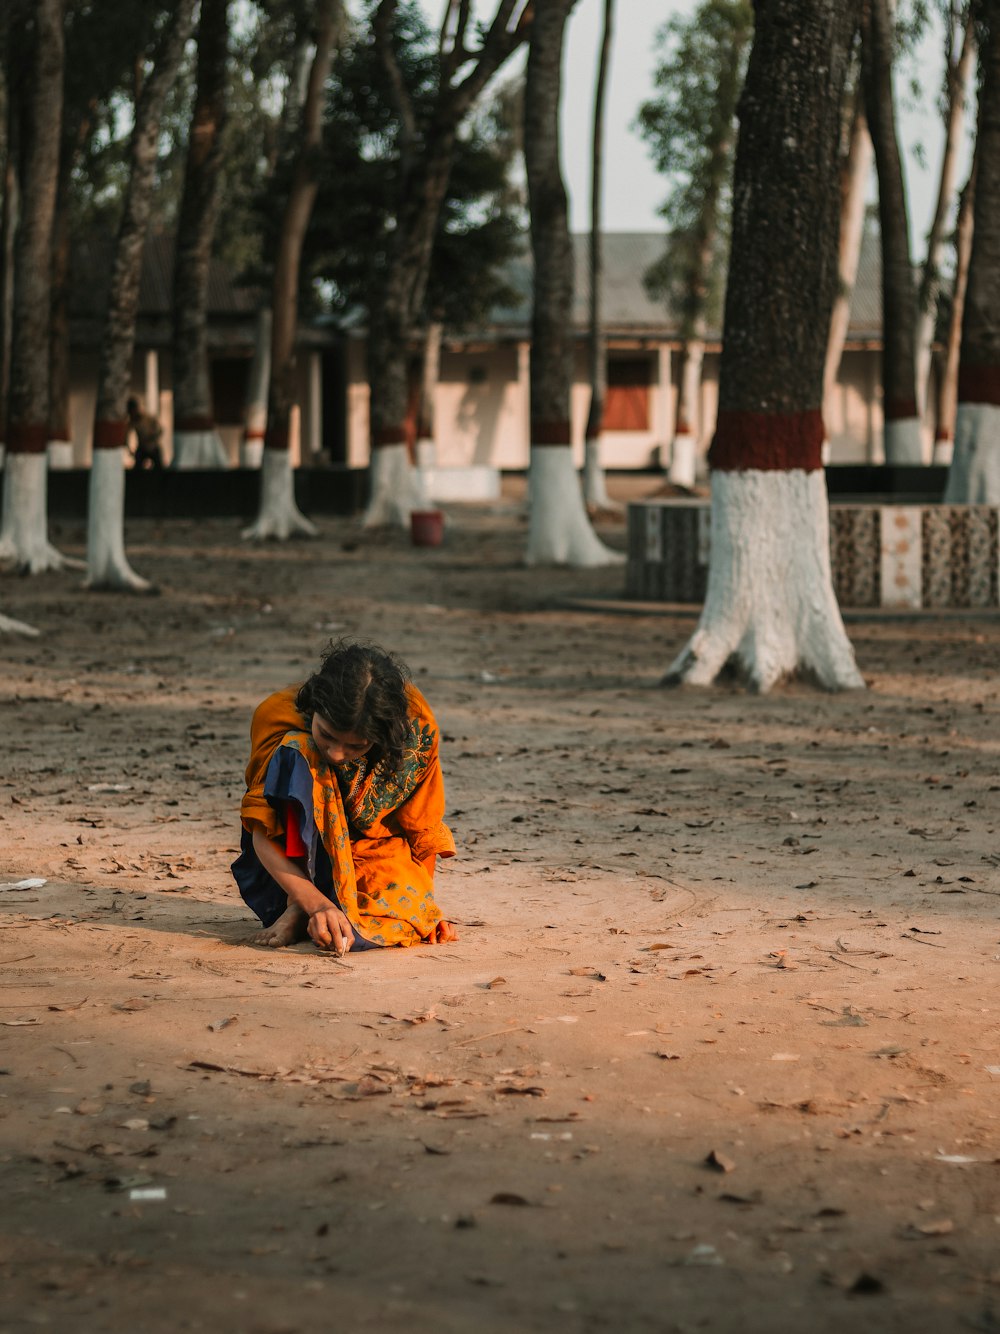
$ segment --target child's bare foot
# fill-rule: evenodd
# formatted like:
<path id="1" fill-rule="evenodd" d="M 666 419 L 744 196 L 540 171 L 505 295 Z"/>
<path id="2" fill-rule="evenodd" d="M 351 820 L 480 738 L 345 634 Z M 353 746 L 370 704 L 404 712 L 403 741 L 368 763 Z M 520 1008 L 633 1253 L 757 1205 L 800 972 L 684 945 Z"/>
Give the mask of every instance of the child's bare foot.
<path id="1" fill-rule="evenodd" d="M 429 938 L 430 943 L 436 943 L 441 944 L 454 942 L 458 940 L 458 934 L 454 926 L 446 920 L 442 919 L 435 926 Z"/>
<path id="2" fill-rule="evenodd" d="M 257 932 L 251 938 L 251 943 L 276 948 L 284 947 L 305 939 L 307 935 L 307 916 L 296 904 L 290 904 L 272 925 Z"/>

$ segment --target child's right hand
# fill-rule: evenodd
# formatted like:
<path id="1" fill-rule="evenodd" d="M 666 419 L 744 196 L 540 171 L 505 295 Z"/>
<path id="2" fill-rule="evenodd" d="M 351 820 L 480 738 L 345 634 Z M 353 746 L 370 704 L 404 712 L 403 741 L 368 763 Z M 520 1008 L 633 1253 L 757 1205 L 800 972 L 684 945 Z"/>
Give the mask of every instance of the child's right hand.
<path id="1" fill-rule="evenodd" d="M 332 904 L 327 907 L 318 909 L 308 915 L 307 929 L 312 940 L 321 948 L 332 949 L 339 955 L 346 954 L 354 945 L 354 936 L 348 919 L 342 911 Z"/>

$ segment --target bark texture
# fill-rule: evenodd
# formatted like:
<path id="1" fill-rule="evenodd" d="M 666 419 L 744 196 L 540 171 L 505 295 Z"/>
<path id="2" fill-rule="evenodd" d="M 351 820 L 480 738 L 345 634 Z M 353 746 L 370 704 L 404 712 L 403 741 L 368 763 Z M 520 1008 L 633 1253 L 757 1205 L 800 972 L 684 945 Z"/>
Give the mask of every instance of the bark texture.
<path id="1" fill-rule="evenodd" d="M 15 241 L 13 312 L 7 446 L 10 453 L 43 451 L 47 443 L 49 402 L 49 338 L 52 240 L 58 186 L 61 133 L 64 46 L 64 0 L 37 0 L 30 72 L 26 96 L 19 222 Z"/>
<path id="2" fill-rule="evenodd" d="M 792 0 L 763 0 L 758 5 L 755 38 L 739 110 L 741 126 L 734 173 L 732 253 L 726 299 L 720 379 L 719 422 L 709 459 L 713 469 L 821 467 L 823 379 L 830 315 L 838 281 L 839 193 L 837 189 L 842 96 L 849 43 L 856 21 L 857 5 L 824 0 L 800 15 Z"/>
<path id="3" fill-rule="evenodd" d="M 916 335 L 917 301 L 910 250 L 906 192 L 897 134 L 892 78 L 894 26 L 887 0 L 865 0 L 862 27 L 862 66 L 868 122 L 874 148 L 879 188 L 879 209 L 882 255 L 883 316 L 883 348 L 882 367 L 884 415 L 887 429 L 886 456 L 888 462 L 920 462 L 919 458 L 892 458 L 892 423 L 915 420 L 917 413 L 916 370 Z"/>
<path id="4" fill-rule="evenodd" d="M 605 97 L 613 36 L 615 0 L 605 0 L 603 29 L 595 88 L 591 154 L 591 221 L 589 251 L 589 311 L 588 356 L 591 395 L 585 432 L 584 495 L 589 510 L 596 511 L 610 507 L 600 453 L 607 382 L 607 349 L 603 326 L 601 302 L 603 275 L 602 201 Z"/>
<path id="5" fill-rule="evenodd" d="M 295 401 L 295 342 L 298 320 L 298 295 L 302 249 L 317 194 L 326 82 L 343 20 L 342 0 L 320 0 L 315 12 L 315 45 L 301 110 L 299 138 L 289 192 L 285 205 L 275 264 L 272 292 L 271 365 L 265 447 L 272 450 L 288 450 L 291 411 Z"/>
<path id="6" fill-rule="evenodd" d="M 873 160 L 873 149 L 864 108 L 863 87 L 859 84 L 854 93 L 847 147 L 841 170 L 840 193 L 840 222 L 838 284 L 830 325 L 824 379 L 824 405 L 837 380 L 847 333 L 864 232 L 866 196 Z"/>
<path id="7" fill-rule="evenodd" d="M 294 536 L 316 537 L 317 529 L 297 508 L 289 451 L 291 415 L 295 400 L 296 351 L 295 346 L 298 323 L 298 300 L 302 249 L 317 194 L 326 83 L 344 19 L 342 0 L 320 0 L 316 8 L 313 56 L 307 72 L 300 115 L 299 134 L 289 193 L 285 202 L 272 285 L 271 342 L 267 418 L 261 477 L 260 508 L 256 520 L 242 535 L 249 540 L 284 540 Z"/>
<path id="8" fill-rule="evenodd" d="M 962 327 L 972 248 L 975 186 L 977 159 L 974 155 L 970 176 L 960 198 L 956 231 L 956 255 L 951 307 L 946 343 L 937 378 L 937 397 L 934 463 L 950 464 L 952 458 L 958 398 L 958 376 L 961 346 Z"/>
<path id="9" fill-rule="evenodd" d="M 941 257 L 947 237 L 947 225 L 954 201 L 957 166 L 966 114 L 969 83 L 975 60 L 974 23 L 971 8 L 965 20 L 959 51 L 955 56 L 953 34 L 949 25 L 946 59 L 946 76 L 945 137 L 935 210 L 927 240 L 927 252 L 922 271 L 917 300 L 916 355 L 916 379 L 918 414 L 922 416 L 927 398 L 941 279 Z"/>
<path id="10" fill-rule="evenodd" d="M 152 208 L 161 117 L 168 92 L 175 81 L 193 23 L 195 0 L 179 0 L 160 40 L 152 68 L 138 94 L 129 157 L 129 174 L 117 239 L 100 356 L 94 438 L 95 454 L 106 451 L 106 458 L 90 469 L 88 501 L 87 579 L 88 586 L 122 590 L 147 590 L 150 585 L 130 568 L 124 549 L 124 490 L 122 453 L 127 433 L 126 407 L 130 389 L 143 250 Z"/>
<path id="11" fill-rule="evenodd" d="M 178 219 L 173 284 L 173 390 L 175 431 L 209 432 L 214 426 L 207 343 L 207 316 L 209 269 L 218 207 L 220 171 L 223 159 L 223 136 L 226 114 L 228 23 L 228 0 L 202 0 L 198 31 L 197 92 L 190 128 L 182 200 Z"/>
<path id="12" fill-rule="evenodd" d="M 425 123 L 419 125 L 393 47 L 398 0 L 381 0 L 372 21 L 374 39 L 401 129 L 396 185 L 395 225 L 383 279 L 371 302 L 369 314 L 368 373 L 370 388 L 370 441 L 372 450 L 404 443 L 409 388 L 408 361 L 423 315 L 434 241 L 450 179 L 456 140 L 461 123 L 495 73 L 526 36 L 532 5 L 518 21 L 519 0 L 500 0 L 476 50 L 472 48 L 469 25 L 473 18 L 469 0 L 446 0 L 438 60 L 438 96 Z M 367 526 L 407 522 L 417 494 L 410 471 L 395 467 L 372 470 L 372 496 L 364 521 Z M 389 484 L 397 488 L 393 495 L 385 491 Z"/>
<path id="13" fill-rule="evenodd" d="M 821 470 L 822 428 L 821 407 L 830 315 L 837 284 L 839 199 L 837 188 L 842 97 L 849 48 L 857 17 L 856 6 L 843 0 L 819 0 L 807 7 L 795 0 L 757 0 L 754 42 L 740 105 L 740 132 L 735 165 L 732 251 L 724 328 L 718 427 L 712 449 L 712 545 L 706 602 L 697 631 L 663 678 L 666 684 L 708 684 L 731 660 L 755 689 L 765 690 L 796 670 L 832 689 L 863 685 L 838 611 L 830 573 L 825 486 Z"/>
<path id="14" fill-rule="evenodd" d="M 945 493 L 945 502 L 1000 504 L 1000 411 L 1000 324 L 1000 0 L 984 0 L 981 10 L 986 36 L 980 55 L 980 97 L 972 246 L 963 318 L 958 385 L 958 403 L 954 452 Z"/>
<path id="15" fill-rule="evenodd" d="M 530 563 L 565 564 L 585 566 L 613 563 L 620 558 L 601 543 L 589 523 L 572 460 L 570 426 L 570 399 L 573 375 L 573 259 L 567 214 L 567 199 L 559 162 L 559 113 L 562 56 L 566 21 L 575 0 L 550 0 L 537 6 L 533 23 L 526 78 L 524 139 L 534 273 L 530 383 L 531 459 L 529 475 L 530 520 L 527 559 Z"/>
<path id="16" fill-rule="evenodd" d="M 186 43 L 191 31 L 196 0 L 179 0 L 155 55 L 153 68 L 144 82 L 136 102 L 134 128 L 129 151 L 129 176 L 115 249 L 107 313 L 101 348 L 96 413 L 95 447 L 101 448 L 120 432 L 124 444 L 124 425 L 130 384 L 143 249 L 152 207 L 160 123 L 166 97 L 176 78 Z M 104 430 L 105 423 L 114 428 L 109 432 Z"/>

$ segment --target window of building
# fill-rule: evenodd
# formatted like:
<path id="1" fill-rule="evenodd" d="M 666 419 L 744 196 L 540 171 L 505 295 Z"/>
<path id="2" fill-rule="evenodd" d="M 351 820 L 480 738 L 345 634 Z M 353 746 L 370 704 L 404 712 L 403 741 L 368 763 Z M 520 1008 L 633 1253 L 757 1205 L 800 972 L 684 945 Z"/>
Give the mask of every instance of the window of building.
<path id="1" fill-rule="evenodd" d="M 610 358 L 607 367 L 607 388 L 604 414 L 603 429 L 607 431 L 642 432 L 650 430 L 650 383 L 651 363 L 648 357 Z"/>

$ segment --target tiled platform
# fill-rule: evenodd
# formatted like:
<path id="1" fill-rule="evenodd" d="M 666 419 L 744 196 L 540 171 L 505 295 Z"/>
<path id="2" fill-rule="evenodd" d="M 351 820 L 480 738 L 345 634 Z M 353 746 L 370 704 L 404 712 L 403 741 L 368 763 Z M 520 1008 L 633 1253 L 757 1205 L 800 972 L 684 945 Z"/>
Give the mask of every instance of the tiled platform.
<path id="1" fill-rule="evenodd" d="M 839 604 L 844 607 L 951 608 L 1000 606 L 1000 510 L 991 506 L 887 505 L 870 503 L 830 505 L 830 540 L 833 581 Z M 671 602 L 702 602 L 706 592 L 710 546 L 710 509 L 707 501 L 649 500 L 628 505 L 628 556 L 625 591 L 628 597 Z"/>

